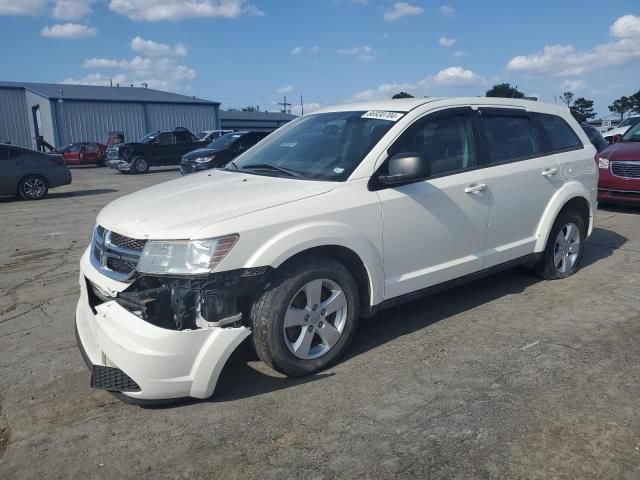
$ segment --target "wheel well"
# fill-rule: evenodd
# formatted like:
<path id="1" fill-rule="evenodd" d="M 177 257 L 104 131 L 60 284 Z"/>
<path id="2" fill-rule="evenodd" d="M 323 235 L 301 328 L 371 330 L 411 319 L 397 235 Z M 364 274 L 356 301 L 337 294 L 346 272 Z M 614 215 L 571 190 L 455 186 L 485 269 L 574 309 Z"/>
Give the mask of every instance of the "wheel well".
<path id="1" fill-rule="evenodd" d="M 585 228 L 588 232 L 590 224 L 590 211 L 589 204 L 585 198 L 581 197 L 574 197 L 567 202 L 563 207 L 559 213 L 571 210 L 577 212 L 583 220 Z"/>
<path id="2" fill-rule="evenodd" d="M 358 255 L 350 249 L 342 246 L 332 245 L 327 245 L 308 249 L 298 253 L 286 260 L 279 268 L 296 259 L 307 256 L 331 258 L 336 260 L 343 264 L 352 275 L 358 287 L 360 299 L 360 307 L 361 314 L 365 314 L 369 310 L 371 294 L 369 276 L 364 264 Z"/>

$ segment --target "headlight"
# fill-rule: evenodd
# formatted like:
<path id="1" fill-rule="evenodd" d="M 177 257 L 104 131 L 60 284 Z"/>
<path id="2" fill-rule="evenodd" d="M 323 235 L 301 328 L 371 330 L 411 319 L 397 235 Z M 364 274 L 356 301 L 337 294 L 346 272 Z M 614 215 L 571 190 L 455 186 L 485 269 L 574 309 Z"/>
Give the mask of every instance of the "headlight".
<path id="1" fill-rule="evenodd" d="M 142 273 L 155 274 L 196 274 L 209 273 L 228 255 L 239 239 L 239 235 L 233 235 L 213 239 L 186 241 L 148 241 L 139 260 L 137 270 Z"/>
<path id="2" fill-rule="evenodd" d="M 609 159 L 603 158 L 599 157 L 601 158 L 598 158 L 598 165 L 600 169 L 608 169 L 609 167 Z"/>
<path id="3" fill-rule="evenodd" d="M 215 158 L 215 155 L 210 155 L 212 156 L 203 157 L 199 157 L 195 159 L 195 162 L 200 163 L 205 163 L 211 161 Z"/>

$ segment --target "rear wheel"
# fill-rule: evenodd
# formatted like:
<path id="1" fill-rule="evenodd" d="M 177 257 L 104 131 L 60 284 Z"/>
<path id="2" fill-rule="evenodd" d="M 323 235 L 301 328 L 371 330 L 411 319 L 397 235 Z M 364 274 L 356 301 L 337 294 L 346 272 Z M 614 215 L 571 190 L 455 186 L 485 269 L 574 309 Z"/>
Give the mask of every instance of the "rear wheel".
<path id="1" fill-rule="evenodd" d="M 569 210 L 559 214 L 551 230 L 543 256 L 534 267 L 536 274 L 546 280 L 565 278 L 574 274 L 578 269 L 583 254 L 586 235 L 586 231 L 583 219 L 577 212 Z"/>
<path id="2" fill-rule="evenodd" d="M 131 164 L 131 169 L 133 173 L 142 174 L 146 173 L 148 172 L 150 167 L 149 166 L 148 162 L 142 157 L 138 157 L 134 158 Z"/>
<path id="3" fill-rule="evenodd" d="M 18 187 L 18 192 L 22 198 L 29 200 L 38 200 L 44 198 L 48 192 L 48 183 L 43 177 L 36 175 L 30 175 L 20 180 Z"/>
<path id="4" fill-rule="evenodd" d="M 295 261 L 276 273 L 270 288 L 254 303 L 251 313 L 254 346 L 259 358 L 274 369 L 290 376 L 307 375 L 326 368 L 337 361 L 346 351 L 355 333 L 358 319 L 359 296 L 356 283 L 347 269 L 337 261 L 310 257 Z"/>

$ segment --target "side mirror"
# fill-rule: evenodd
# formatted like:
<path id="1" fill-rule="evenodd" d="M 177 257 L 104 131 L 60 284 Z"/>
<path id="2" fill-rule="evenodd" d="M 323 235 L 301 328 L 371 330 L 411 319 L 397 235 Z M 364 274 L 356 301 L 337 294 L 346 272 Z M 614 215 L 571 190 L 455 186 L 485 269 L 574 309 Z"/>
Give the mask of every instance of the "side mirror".
<path id="1" fill-rule="evenodd" d="M 617 134 L 613 136 L 613 143 L 617 143 L 618 142 L 622 139 L 623 135 L 619 134 Z"/>
<path id="2" fill-rule="evenodd" d="M 426 158 L 417 153 L 407 152 L 409 153 L 400 153 L 393 156 L 388 160 L 388 174 L 378 176 L 378 179 L 381 184 L 389 186 L 398 186 L 426 179 L 431 176 L 431 168 Z"/>

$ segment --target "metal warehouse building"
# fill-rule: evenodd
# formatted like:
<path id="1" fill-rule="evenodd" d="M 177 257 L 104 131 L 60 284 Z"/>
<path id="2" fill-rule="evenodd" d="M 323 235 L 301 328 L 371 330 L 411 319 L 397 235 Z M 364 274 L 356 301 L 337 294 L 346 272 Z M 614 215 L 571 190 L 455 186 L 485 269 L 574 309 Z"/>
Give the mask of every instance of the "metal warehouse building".
<path id="1" fill-rule="evenodd" d="M 105 142 L 109 132 L 124 132 L 126 141 L 135 141 L 147 133 L 159 130 L 171 130 L 177 127 L 184 127 L 194 132 L 220 128 L 219 103 L 167 92 L 144 88 L 8 82 L 0 82 L 0 141 L 31 148 L 36 148 L 36 137 L 42 135 L 45 141 L 57 147 L 74 142 L 86 141 Z"/>

